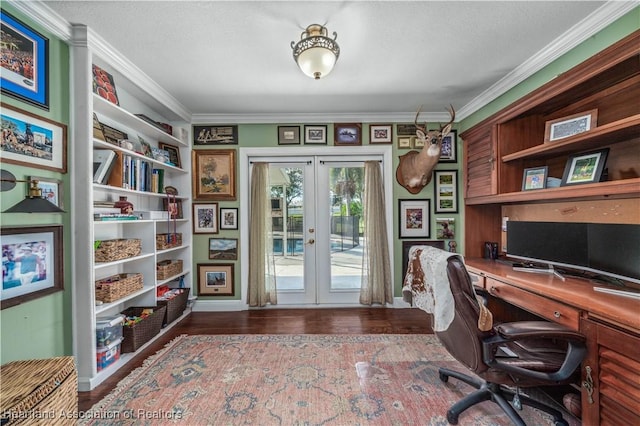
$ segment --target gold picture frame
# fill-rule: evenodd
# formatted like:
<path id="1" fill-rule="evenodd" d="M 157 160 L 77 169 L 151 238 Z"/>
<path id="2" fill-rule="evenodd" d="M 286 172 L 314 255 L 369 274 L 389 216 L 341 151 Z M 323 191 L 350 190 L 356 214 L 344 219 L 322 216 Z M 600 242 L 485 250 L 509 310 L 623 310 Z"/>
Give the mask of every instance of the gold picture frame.
<path id="1" fill-rule="evenodd" d="M 194 200 L 218 200 L 231 201 L 236 200 L 236 180 L 235 176 L 236 162 L 236 150 L 209 149 L 211 150 L 194 150 L 192 153 L 192 178 L 193 196 Z"/>

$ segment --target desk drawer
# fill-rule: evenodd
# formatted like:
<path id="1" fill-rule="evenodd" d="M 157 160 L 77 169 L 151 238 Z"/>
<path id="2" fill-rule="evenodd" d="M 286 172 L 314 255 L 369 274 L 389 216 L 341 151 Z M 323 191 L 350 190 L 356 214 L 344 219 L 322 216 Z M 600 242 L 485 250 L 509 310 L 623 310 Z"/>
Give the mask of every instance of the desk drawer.
<path id="1" fill-rule="evenodd" d="M 556 322 L 578 331 L 580 314 L 578 310 L 544 297 L 493 279 L 486 277 L 486 288 L 491 295 L 506 301 L 544 318 L 550 321 Z"/>

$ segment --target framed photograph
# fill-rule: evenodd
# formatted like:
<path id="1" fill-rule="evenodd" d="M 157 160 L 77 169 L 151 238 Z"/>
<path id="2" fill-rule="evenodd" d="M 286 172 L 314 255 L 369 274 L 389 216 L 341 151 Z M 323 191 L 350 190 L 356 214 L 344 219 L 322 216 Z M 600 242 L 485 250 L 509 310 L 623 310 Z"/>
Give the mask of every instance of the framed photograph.
<path id="1" fill-rule="evenodd" d="M 26 180 L 33 180 L 37 181 L 37 185 L 40 189 L 43 197 L 55 205 L 64 210 L 63 199 L 63 185 L 61 180 L 49 178 L 33 176 L 27 176 Z"/>
<path id="2" fill-rule="evenodd" d="M 396 124 L 396 132 L 398 136 L 415 136 L 416 134 L 417 128 L 415 124 L 411 123 L 412 124 Z"/>
<path id="3" fill-rule="evenodd" d="M 3 227 L 0 236 L 0 244 L 2 248 L 2 289 L 0 293 L 1 309 L 8 308 L 64 289 L 64 279 L 63 268 L 64 264 L 63 235 L 62 225 L 49 225 L 45 226 L 25 227 Z"/>
<path id="4" fill-rule="evenodd" d="M 198 296 L 234 296 L 234 264 L 198 264 Z"/>
<path id="5" fill-rule="evenodd" d="M 94 64 L 92 64 L 93 92 L 112 103 L 119 106 L 119 100 L 117 95 L 115 83 L 112 75 L 106 71 Z"/>
<path id="6" fill-rule="evenodd" d="M 447 135 L 443 135 L 441 145 L 441 153 L 439 161 L 441 163 L 453 163 L 457 162 L 457 130 L 451 130 Z"/>
<path id="7" fill-rule="evenodd" d="M 457 178 L 458 174 L 457 170 L 436 170 L 434 173 L 435 186 L 434 184 L 435 212 L 438 213 L 458 213 L 458 199 Z"/>
<path id="8" fill-rule="evenodd" d="M 20 21 L 5 11 L 1 9 L 0 20 L 0 28 L 2 32 L 3 44 L 0 74 L 0 85 L 2 93 L 43 109 L 49 110 L 49 40 Z M 11 43 L 11 48 L 4 49 L 4 40 Z"/>
<path id="9" fill-rule="evenodd" d="M 237 260 L 238 248 L 238 238 L 209 238 L 209 259 L 216 260 Z"/>
<path id="10" fill-rule="evenodd" d="M 173 198 L 169 199 L 165 197 L 163 200 L 163 210 L 169 212 L 169 219 L 183 219 L 183 211 L 182 200 Z"/>
<path id="11" fill-rule="evenodd" d="M 596 127 L 597 123 L 597 109 L 575 114 L 557 119 L 547 121 L 545 124 L 545 133 L 544 142 L 546 143 L 551 142 L 588 131 Z"/>
<path id="12" fill-rule="evenodd" d="M 451 239 L 455 238 L 455 218 L 436 218 L 436 239 Z"/>
<path id="13" fill-rule="evenodd" d="M 300 144 L 300 126 L 278 126 L 278 144 L 283 145 Z"/>
<path id="14" fill-rule="evenodd" d="M 609 151 L 609 148 L 570 156 L 567 161 L 564 171 L 561 186 L 565 186 L 598 182 L 601 180 L 602 175 L 606 162 Z"/>
<path id="15" fill-rule="evenodd" d="M 167 144 L 168 143 L 159 142 L 159 148 L 168 152 L 169 158 L 169 162 L 176 167 L 182 168 L 179 148 L 173 145 Z"/>
<path id="16" fill-rule="evenodd" d="M 388 144 L 392 143 L 393 134 L 392 129 L 392 124 L 370 124 L 370 144 Z"/>
<path id="17" fill-rule="evenodd" d="M 424 148 L 425 144 L 424 140 L 416 136 L 412 137 L 411 136 L 412 143 L 412 147 L 415 149 L 420 149 Z"/>
<path id="18" fill-rule="evenodd" d="M 235 162 L 236 150 L 192 150 L 193 198 L 197 200 L 236 200 L 236 195 Z"/>
<path id="19" fill-rule="evenodd" d="M 548 166 L 542 166 L 540 167 L 530 168 L 526 168 L 523 173 L 523 177 L 522 188 L 523 191 L 528 190 L 542 189 L 546 188 L 546 182 L 548 171 Z"/>
<path id="20" fill-rule="evenodd" d="M 304 140 L 305 144 L 327 144 L 327 125 L 304 125 Z"/>
<path id="21" fill-rule="evenodd" d="M 348 146 L 361 145 L 361 123 L 336 123 L 334 126 L 334 145 L 339 146 Z"/>
<path id="22" fill-rule="evenodd" d="M 207 125 L 193 125 L 193 141 L 194 145 L 238 145 L 238 125 L 225 125 L 221 126 Z"/>
<path id="23" fill-rule="evenodd" d="M 412 148 L 412 142 L 415 137 L 407 136 L 398 136 L 397 140 L 398 148 L 401 149 L 408 149 Z"/>
<path id="24" fill-rule="evenodd" d="M 430 238 L 430 200 L 426 199 L 401 199 L 399 202 L 399 234 L 400 238 Z"/>
<path id="25" fill-rule="evenodd" d="M 402 271 L 402 277 L 403 281 L 407 273 L 409 257 L 409 253 L 412 247 L 417 246 L 430 246 L 444 250 L 445 246 L 444 241 L 440 240 L 412 240 L 408 241 L 402 241 L 402 260 L 403 264 Z"/>
<path id="26" fill-rule="evenodd" d="M 67 126 L 56 122 L 30 113 L 4 103 L 0 103 L 2 110 L 1 115 L 2 137 L 0 143 L 2 154 L 2 162 L 49 170 L 63 173 L 67 173 L 67 157 L 66 153 L 67 141 Z"/>
<path id="27" fill-rule="evenodd" d="M 238 208 L 220 208 L 220 229 L 231 230 L 238 230 Z"/>
<path id="28" fill-rule="evenodd" d="M 218 203 L 210 203 L 208 204 L 193 204 L 193 230 L 194 234 L 214 233 L 213 234 L 218 233 Z"/>

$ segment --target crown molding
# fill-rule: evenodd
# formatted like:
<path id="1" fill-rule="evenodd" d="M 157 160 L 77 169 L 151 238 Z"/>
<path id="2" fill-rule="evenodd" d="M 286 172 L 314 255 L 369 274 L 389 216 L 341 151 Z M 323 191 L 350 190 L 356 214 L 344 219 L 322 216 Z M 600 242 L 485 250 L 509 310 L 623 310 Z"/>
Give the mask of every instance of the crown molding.
<path id="1" fill-rule="evenodd" d="M 192 114 L 192 124 L 226 124 L 230 123 L 245 124 L 296 123 L 316 124 L 333 123 L 350 123 L 355 122 L 359 123 L 414 122 L 416 112 L 410 112 L 392 113 L 287 113 L 265 114 Z M 424 112 L 420 113 L 419 122 L 446 122 L 450 120 L 450 115 L 447 113 L 432 113 Z"/>
<path id="2" fill-rule="evenodd" d="M 580 22 L 575 25 L 553 41 L 548 45 L 468 103 L 457 112 L 458 120 L 464 119 L 500 96 L 574 48 L 587 39 L 632 10 L 638 5 L 637 1 L 608 1 Z"/>

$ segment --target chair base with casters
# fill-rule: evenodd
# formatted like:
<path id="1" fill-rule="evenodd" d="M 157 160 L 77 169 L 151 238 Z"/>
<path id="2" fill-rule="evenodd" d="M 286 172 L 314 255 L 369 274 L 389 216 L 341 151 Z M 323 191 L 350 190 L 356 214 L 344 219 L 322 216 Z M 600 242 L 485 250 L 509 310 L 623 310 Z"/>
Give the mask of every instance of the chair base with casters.
<path id="1" fill-rule="evenodd" d="M 553 418 L 555 425 L 560 426 L 568 426 L 568 422 L 565 421 L 562 414 L 559 410 L 500 385 L 493 383 L 489 383 L 483 380 L 463 374 L 459 372 L 445 368 L 439 368 L 439 379 L 446 383 L 451 376 L 477 389 L 477 391 L 473 392 L 457 402 L 447 410 L 447 421 L 453 425 L 457 425 L 459 416 L 467 409 L 481 402 L 490 400 L 499 405 L 515 426 L 526 426 L 526 424 L 517 412 L 515 408 L 509 403 L 509 399 L 513 400 L 516 395 L 520 404 L 532 407 L 550 414 Z"/>

